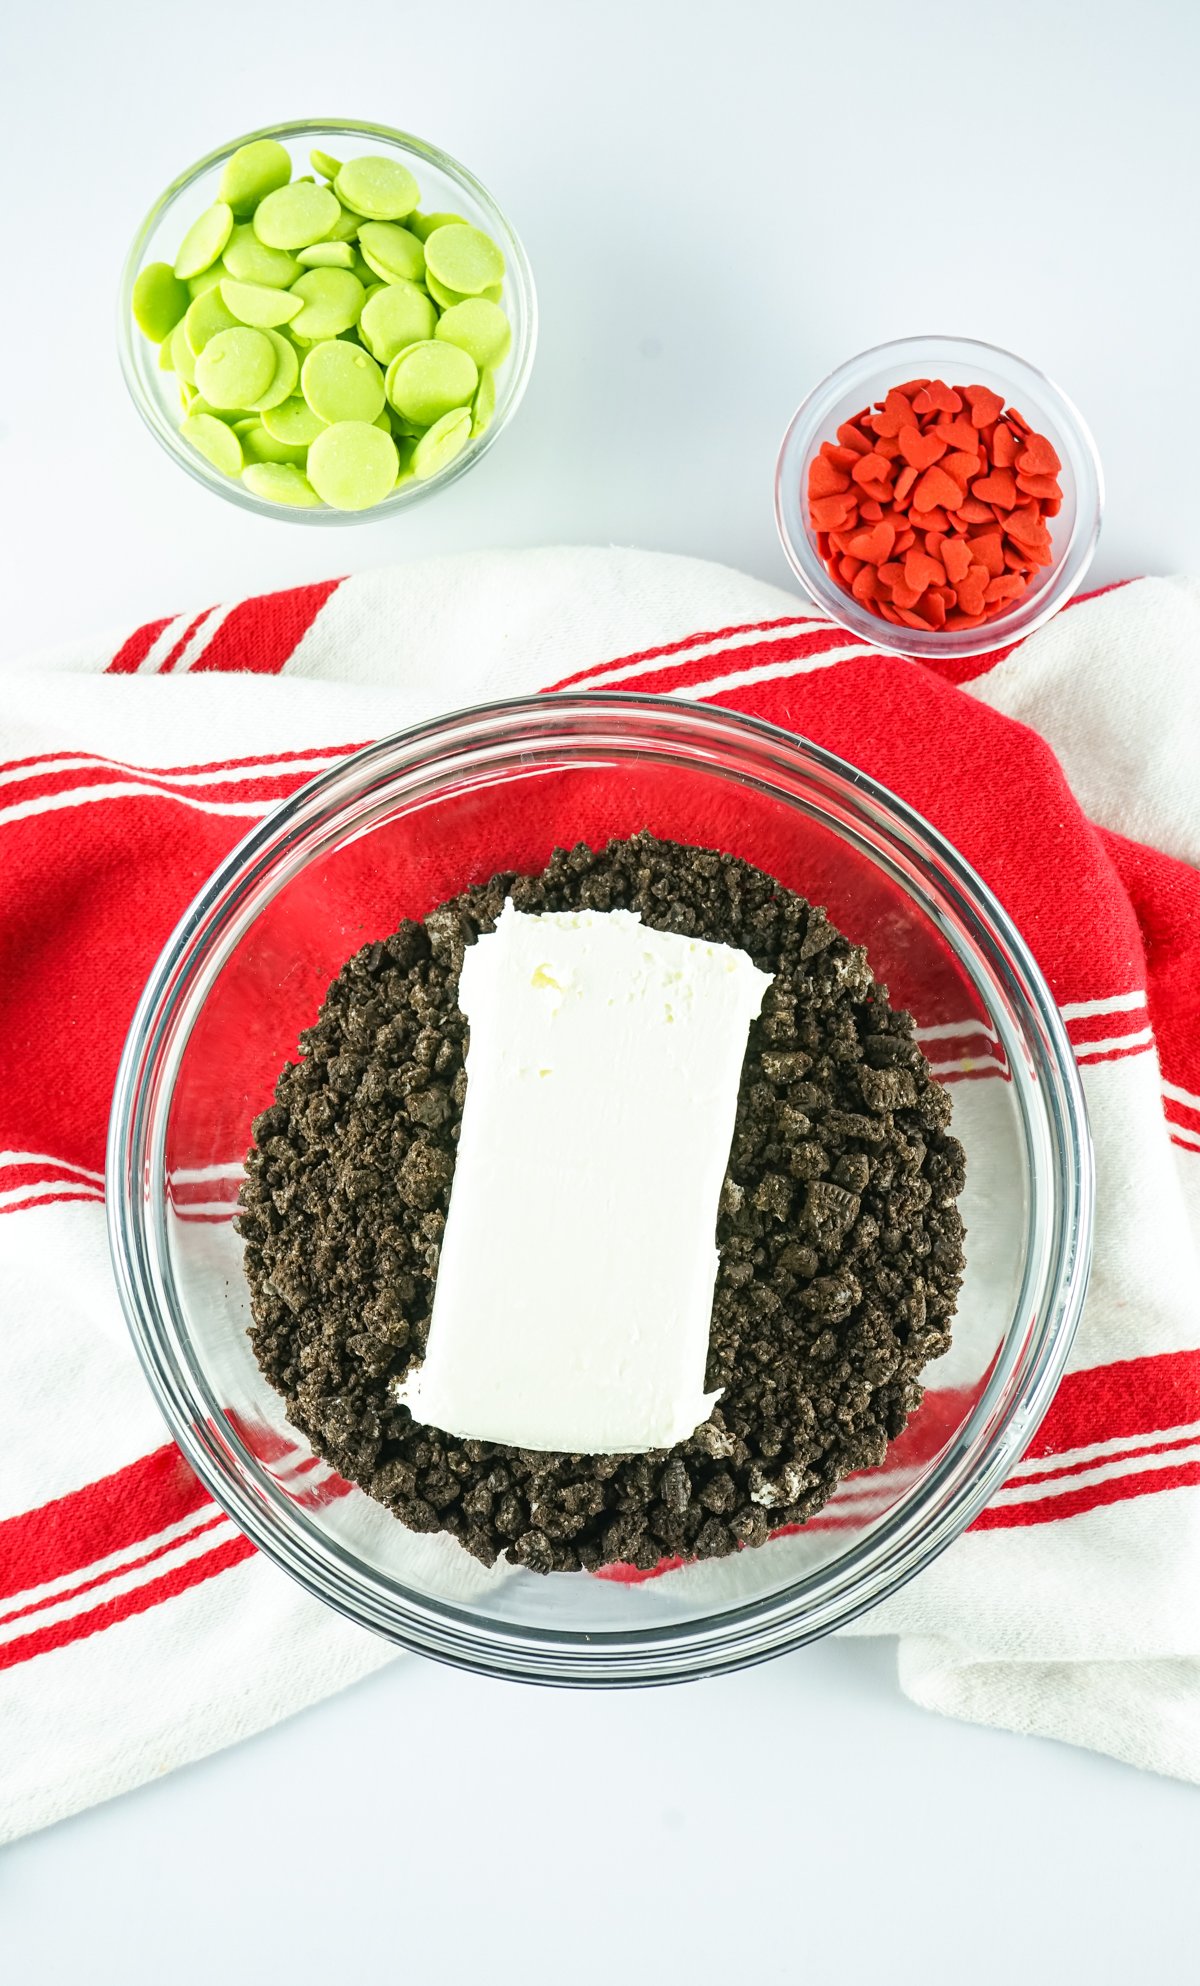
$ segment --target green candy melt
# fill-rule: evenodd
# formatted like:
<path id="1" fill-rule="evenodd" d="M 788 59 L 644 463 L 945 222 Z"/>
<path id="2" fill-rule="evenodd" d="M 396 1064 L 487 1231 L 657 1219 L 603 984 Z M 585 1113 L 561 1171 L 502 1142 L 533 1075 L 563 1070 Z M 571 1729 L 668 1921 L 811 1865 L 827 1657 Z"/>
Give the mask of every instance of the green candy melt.
<path id="1" fill-rule="evenodd" d="M 280 188 L 266 196 L 254 212 L 253 227 L 261 243 L 269 247 L 290 251 L 310 245 L 326 237 L 340 218 L 341 209 L 338 201 L 328 187 L 301 181 Z"/>
<path id="2" fill-rule="evenodd" d="M 425 285 L 441 310 L 445 310 L 472 299 L 467 293 L 447 288 L 426 268 Z M 502 286 L 494 285 L 479 293 L 483 299 L 499 303 L 502 295 Z"/>
<path id="3" fill-rule="evenodd" d="M 330 267 L 354 270 L 356 263 L 355 250 L 349 241 L 322 241 L 297 251 L 297 259 L 305 268 Z"/>
<path id="4" fill-rule="evenodd" d="M 232 232 L 223 256 L 225 271 L 233 280 L 288 289 L 304 271 L 298 259 L 285 251 L 269 247 L 260 241 L 250 222 L 237 225 Z"/>
<path id="5" fill-rule="evenodd" d="M 301 372 L 301 386 L 304 400 L 311 411 L 327 424 L 352 421 L 373 422 L 385 407 L 384 379 L 379 367 L 370 355 L 352 343 L 336 338 L 314 346 L 305 358 Z"/>
<path id="6" fill-rule="evenodd" d="M 274 328 L 289 322 L 303 310 L 303 299 L 290 291 L 264 285 L 241 283 L 227 278 L 220 283 L 220 298 L 235 321 L 256 328 Z"/>
<path id="7" fill-rule="evenodd" d="M 326 423 L 301 396 L 294 395 L 274 407 L 264 410 L 261 423 L 269 433 L 282 442 L 307 447 L 316 437 Z"/>
<path id="8" fill-rule="evenodd" d="M 363 340 L 375 358 L 386 366 L 405 346 L 432 338 L 437 320 L 437 313 L 428 295 L 420 287 L 405 281 L 398 281 L 384 286 L 365 300 L 360 319 L 360 329 Z"/>
<path id="9" fill-rule="evenodd" d="M 472 434 L 472 419 L 470 409 L 463 407 L 448 412 L 432 425 L 413 445 L 408 467 L 416 480 L 427 480 L 441 471 L 466 445 Z"/>
<path id="10" fill-rule="evenodd" d="M 304 468 L 308 445 L 282 442 L 272 435 L 261 422 L 253 422 L 246 427 L 240 436 L 240 443 L 246 462 L 286 462 Z"/>
<path id="11" fill-rule="evenodd" d="M 245 403 L 255 412 L 261 413 L 281 404 L 294 394 L 299 379 L 299 357 L 295 347 L 284 334 L 270 328 L 262 333 L 272 344 L 275 355 L 275 369 L 267 388 L 251 402 Z"/>
<path id="12" fill-rule="evenodd" d="M 333 508 L 350 511 L 368 508 L 381 501 L 395 484 L 398 468 L 397 449 L 391 436 L 367 421 L 345 421 L 328 426 L 309 447 L 307 473 L 317 494 Z"/>
<path id="13" fill-rule="evenodd" d="M 480 371 L 500 365 L 511 347 L 511 330 L 505 313 L 495 304 L 482 297 L 468 299 L 445 310 L 438 322 L 435 333 L 437 339 L 456 345 L 471 356 Z"/>
<path id="14" fill-rule="evenodd" d="M 425 240 L 425 252 L 428 271 L 444 288 L 465 295 L 477 295 L 502 282 L 506 270 L 503 255 L 492 239 L 480 230 L 466 224 L 452 224 L 434 230 Z"/>
<path id="15" fill-rule="evenodd" d="M 172 332 L 169 344 L 171 367 L 186 384 L 193 387 L 196 385 L 195 358 L 187 339 L 185 322 L 181 321 Z"/>
<path id="16" fill-rule="evenodd" d="M 248 409 L 270 388 L 277 368 L 277 357 L 267 331 L 238 327 L 218 332 L 206 345 L 195 361 L 193 382 L 213 407 L 226 410 Z"/>
<path id="17" fill-rule="evenodd" d="M 496 403 L 496 379 L 494 371 L 485 371 L 481 376 L 479 385 L 472 406 L 472 435 L 477 436 L 483 433 L 491 423 Z"/>
<path id="18" fill-rule="evenodd" d="M 386 381 L 387 398 L 401 415 L 423 428 L 431 426 L 452 410 L 464 406 L 473 399 L 479 380 L 478 368 L 470 356 L 455 345 L 431 340 L 413 345 L 400 352 L 389 366 Z"/>
<path id="19" fill-rule="evenodd" d="M 242 443 L 229 425 L 208 413 L 192 409 L 181 423 L 180 432 L 184 439 L 224 475 L 234 478 L 240 475 L 243 464 Z"/>
<path id="20" fill-rule="evenodd" d="M 367 221 L 360 226 L 358 237 L 361 253 L 368 266 L 386 282 L 400 278 L 416 283 L 422 282 L 425 271 L 425 257 L 423 245 L 418 237 L 408 229 L 389 222 Z"/>
<path id="21" fill-rule="evenodd" d="M 221 331 L 234 328 L 241 320 L 226 305 L 218 286 L 202 293 L 192 301 L 183 320 L 184 332 L 193 355 L 198 356 L 212 337 Z"/>
<path id="22" fill-rule="evenodd" d="M 131 297 L 135 322 L 158 347 L 158 366 L 176 375 L 181 435 L 192 450 L 267 505 L 364 511 L 406 484 L 437 477 L 489 425 L 496 403 L 496 370 L 509 356 L 513 335 L 503 306 L 504 258 L 498 246 L 463 215 L 419 212 L 417 180 L 398 158 L 375 156 L 341 161 L 317 149 L 310 156 L 314 174 L 295 177 L 287 146 L 267 137 L 238 148 L 221 169 L 217 198 L 188 228 L 175 263 L 151 262 L 139 273 Z"/>
<path id="23" fill-rule="evenodd" d="M 242 146 L 235 151 L 224 166 L 219 187 L 219 198 L 228 205 L 239 220 L 251 214 L 264 197 L 288 183 L 291 177 L 291 159 L 284 146 L 274 139 L 260 139 Z"/>
<path id="24" fill-rule="evenodd" d="M 291 294 L 302 299 L 302 309 L 293 321 L 294 335 L 312 342 L 336 337 L 356 324 L 363 310 L 365 293 L 362 285 L 352 273 L 346 270 L 318 268 L 305 272 L 292 287 Z"/>
<path id="25" fill-rule="evenodd" d="M 167 338 L 184 315 L 191 299 L 186 283 L 178 278 L 170 266 L 162 262 L 152 262 L 140 271 L 135 283 L 133 293 L 133 315 L 143 334 L 155 343 L 160 343 Z"/>
<path id="26" fill-rule="evenodd" d="M 253 494 L 267 501 L 297 507 L 317 507 L 321 499 L 303 472 L 297 466 L 287 463 L 253 462 L 247 464 L 242 474 L 242 482 Z"/>
<path id="27" fill-rule="evenodd" d="M 384 156 L 368 156 L 347 162 L 335 177 L 334 190 L 342 205 L 369 219 L 387 221 L 402 219 L 414 210 L 419 200 L 419 189 L 413 174 L 397 160 Z"/>
<path id="28" fill-rule="evenodd" d="M 202 213 L 187 232 L 177 254 L 174 269 L 175 276 L 182 280 L 199 276 L 221 256 L 232 232 L 234 215 L 226 203 L 219 200 Z"/>
<path id="29" fill-rule="evenodd" d="M 406 221 L 406 226 L 423 242 L 437 229 L 444 226 L 468 224 L 463 216 L 447 212 L 437 212 L 425 215 L 415 211 Z"/>

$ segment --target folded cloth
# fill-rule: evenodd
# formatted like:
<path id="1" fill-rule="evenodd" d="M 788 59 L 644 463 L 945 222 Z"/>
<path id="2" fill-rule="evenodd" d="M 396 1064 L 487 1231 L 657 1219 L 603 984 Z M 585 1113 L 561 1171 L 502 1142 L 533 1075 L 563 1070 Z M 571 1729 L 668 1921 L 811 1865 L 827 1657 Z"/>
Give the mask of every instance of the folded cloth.
<path id="1" fill-rule="evenodd" d="M 1083 1073 L 1098 1154 L 1098 1235 L 1092 1290 L 1065 1380 L 1027 1455 L 968 1534 L 854 1631 L 899 1635 L 901 1684 L 921 1704 L 978 1721 L 1057 1736 L 1157 1770 L 1200 1780 L 1200 882 L 1200 586 L 1182 580 L 1142 579 L 1075 605 L 1018 648 L 932 668 L 871 651 L 770 586 L 708 564 L 636 552 L 561 550 L 441 561 L 334 581 L 161 621 L 34 665 L 6 681 L 0 741 L 0 1836 L 17 1836 L 263 1727 L 389 1660 L 390 1647 L 325 1610 L 259 1555 L 214 1505 L 169 1443 L 126 1340 L 106 1259 L 102 1170 L 109 1092 L 140 986 L 180 912 L 245 828 L 347 748 L 447 709 L 534 688 L 626 688 L 711 700 L 804 732 L 876 776 L 935 822 L 991 884 L 1029 940 L 1061 1006 Z"/>

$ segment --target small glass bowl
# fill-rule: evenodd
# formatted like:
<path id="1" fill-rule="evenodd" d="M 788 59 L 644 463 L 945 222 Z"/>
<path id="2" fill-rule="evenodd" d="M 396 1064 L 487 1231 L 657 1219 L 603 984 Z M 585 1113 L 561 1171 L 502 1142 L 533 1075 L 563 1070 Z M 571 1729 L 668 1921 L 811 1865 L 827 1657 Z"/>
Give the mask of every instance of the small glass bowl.
<path id="1" fill-rule="evenodd" d="M 1061 1375 L 1087 1284 L 1093 1213 L 1092 1157 L 1079 1075 L 1056 1005 L 1026 946 L 989 890 L 935 830 L 872 780 L 829 753 L 756 719 L 671 698 L 600 693 L 545 696 L 484 706 L 390 737 L 334 765 L 269 814 L 225 860 L 183 918 L 150 978 L 132 1023 L 116 1084 L 108 1152 L 108 1221 L 116 1280 L 137 1350 L 175 1439 L 212 1494 L 247 1535 L 314 1595 L 398 1644 L 486 1673 L 559 1684 L 612 1685 L 682 1680 L 758 1661 L 840 1627 L 916 1574 L 970 1522 L 1023 1454 Z M 536 871 L 556 847 L 645 829 L 744 857 L 827 907 L 922 1028 L 931 1058 L 954 1084 L 954 1130 L 967 1149 L 966 1270 L 950 1352 L 927 1371 L 925 1400 L 880 1467 L 852 1480 L 801 1530 L 722 1561 L 683 1565 L 642 1581 L 482 1567 L 447 1535 L 419 1536 L 314 1459 L 255 1362 L 247 1336 L 248 1291 L 232 1215 L 252 1123 L 345 958 L 460 889 L 504 869 Z"/>
<path id="2" fill-rule="evenodd" d="M 917 336 L 878 345 L 847 361 L 818 385 L 799 406 L 785 434 L 776 464 L 775 495 L 776 523 L 787 559 L 810 597 L 829 619 L 877 648 L 920 658 L 969 657 L 1009 645 L 1044 624 L 1080 587 L 1092 560 L 1100 528 L 1103 500 L 1102 469 L 1092 436 L 1075 406 L 1048 377 L 1012 353 L 976 340 L 939 336 Z M 1011 609 L 977 628 L 925 632 L 894 625 L 867 610 L 828 575 L 807 512 L 808 465 L 824 440 L 834 440 L 838 425 L 884 397 L 890 387 L 922 375 L 961 385 L 981 384 L 998 393 L 1054 444 L 1062 463 L 1063 505 L 1057 517 L 1048 521 L 1054 556 Z"/>
<path id="3" fill-rule="evenodd" d="M 458 161 L 425 141 L 389 127 L 348 120 L 302 120 L 268 127 L 229 141 L 179 175 L 155 203 L 139 229 L 127 257 L 120 290 L 118 333 L 121 369 L 138 413 L 163 448 L 194 480 L 245 509 L 278 520 L 321 525 L 343 525 L 382 519 L 442 490 L 481 460 L 515 413 L 527 385 L 536 346 L 537 306 L 531 267 L 517 234 L 486 188 Z M 369 510 L 353 511 L 281 505 L 258 498 L 240 482 L 223 475 L 181 437 L 179 395 L 175 373 L 160 370 L 157 347 L 138 330 L 132 311 L 133 287 L 142 268 L 151 260 L 172 263 L 188 226 L 215 198 L 224 163 L 240 146 L 264 138 L 276 138 L 292 152 L 294 168 L 305 171 L 309 149 L 318 148 L 342 157 L 346 148 L 396 157 L 412 171 L 419 184 L 423 212 L 455 212 L 491 236 L 501 248 L 507 265 L 501 300 L 512 327 L 512 347 L 497 376 L 497 401 L 490 425 L 432 478 L 407 482 Z"/>

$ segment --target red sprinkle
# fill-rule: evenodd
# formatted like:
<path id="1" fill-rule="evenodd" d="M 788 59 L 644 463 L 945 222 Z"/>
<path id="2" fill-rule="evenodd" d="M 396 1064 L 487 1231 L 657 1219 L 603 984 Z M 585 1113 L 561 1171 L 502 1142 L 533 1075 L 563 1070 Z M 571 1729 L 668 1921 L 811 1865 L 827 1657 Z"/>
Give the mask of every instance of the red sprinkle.
<path id="1" fill-rule="evenodd" d="M 839 426 L 836 442 L 825 442 L 808 466 L 808 507 L 821 559 L 837 584 L 885 621 L 926 631 L 975 627 L 1012 609 L 1038 570 L 1052 563 L 1053 549 L 1046 520 L 1058 514 L 1062 503 L 1059 458 L 1053 446 L 995 393 L 981 385 L 951 386 L 941 380 L 910 380 Z"/>

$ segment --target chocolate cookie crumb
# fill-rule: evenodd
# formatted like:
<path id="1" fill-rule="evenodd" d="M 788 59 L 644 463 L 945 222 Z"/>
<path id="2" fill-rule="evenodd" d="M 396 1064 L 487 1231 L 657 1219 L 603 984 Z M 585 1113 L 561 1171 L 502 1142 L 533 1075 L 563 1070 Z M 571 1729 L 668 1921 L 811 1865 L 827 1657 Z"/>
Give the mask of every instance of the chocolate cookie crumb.
<path id="1" fill-rule="evenodd" d="M 819 909 L 742 860 L 641 835 L 605 847 L 558 850 L 540 876 L 497 875 L 361 951 L 341 969 L 254 1131 L 238 1219 L 251 1295 L 254 1354 L 295 1425 L 323 1458 L 416 1531 L 446 1531 L 489 1566 L 499 1558 L 541 1573 L 624 1562 L 649 1571 L 664 1557 L 717 1558 L 812 1516 L 849 1472 L 876 1466 L 921 1399 L 920 1371 L 946 1348 L 962 1270 L 963 1149 L 947 1130 L 951 1104 L 916 1045 L 911 1017 L 891 1009 L 860 948 L 847 942 Z M 709 1421 L 672 1450 L 634 1456 L 586 1456 L 530 1451 L 453 1437 L 418 1423 L 394 1399 L 394 1384 L 424 1353 L 465 1092 L 466 1023 L 456 999 L 464 948 L 495 925 L 507 896 L 524 912 L 630 908 L 650 926 L 738 946 L 775 979 L 750 1033 L 718 1226 L 719 1257 L 705 1387 L 725 1389 Z"/>

